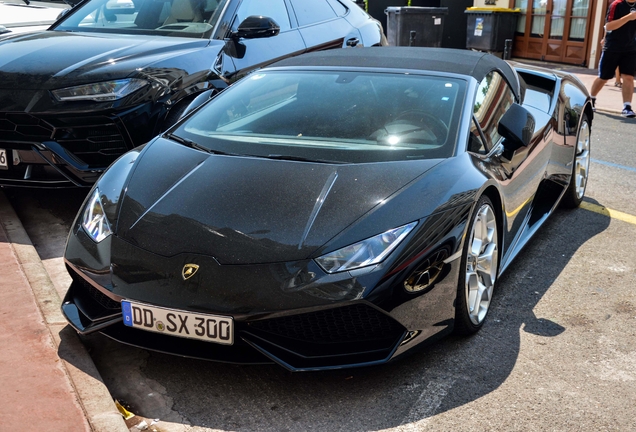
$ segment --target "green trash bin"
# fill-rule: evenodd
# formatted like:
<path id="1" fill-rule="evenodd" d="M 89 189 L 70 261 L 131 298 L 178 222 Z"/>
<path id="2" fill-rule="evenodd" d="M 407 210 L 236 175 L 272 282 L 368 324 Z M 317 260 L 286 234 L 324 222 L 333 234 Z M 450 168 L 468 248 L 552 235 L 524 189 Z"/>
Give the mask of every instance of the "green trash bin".
<path id="1" fill-rule="evenodd" d="M 467 20 L 466 48 L 492 52 L 504 52 L 506 39 L 512 40 L 516 31 L 517 21 L 519 14 L 519 9 L 513 9 L 493 7 L 471 7 L 466 10 Z"/>
<path id="2" fill-rule="evenodd" d="M 388 7 L 385 12 L 387 15 L 387 42 L 391 46 L 441 47 L 442 42 L 444 21 L 445 17 L 448 13 L 448 8 L 444 7 L 410 7 Z"/>

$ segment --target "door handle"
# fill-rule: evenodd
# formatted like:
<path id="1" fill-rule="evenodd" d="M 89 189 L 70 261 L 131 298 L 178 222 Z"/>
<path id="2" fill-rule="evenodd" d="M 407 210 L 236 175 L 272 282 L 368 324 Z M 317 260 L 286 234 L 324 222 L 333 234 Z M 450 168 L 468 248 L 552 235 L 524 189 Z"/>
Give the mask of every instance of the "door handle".
<path id="1" fill-rule="evenodd" d="M 346 46 L 350 47 L 354 47 L 357 46 L 360 41 L 358 38 L 351 38 L 346 41 Z"/>

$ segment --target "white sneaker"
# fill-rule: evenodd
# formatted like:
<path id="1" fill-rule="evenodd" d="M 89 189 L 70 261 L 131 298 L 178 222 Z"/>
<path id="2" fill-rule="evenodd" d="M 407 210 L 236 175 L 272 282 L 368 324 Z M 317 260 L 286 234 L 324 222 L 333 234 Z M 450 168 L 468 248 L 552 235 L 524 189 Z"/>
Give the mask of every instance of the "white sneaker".
<path id="1" fill-rule="evenodd" d="M 627 105 L 622 111 L 621 115 L 624 117 L 631 118 L 632 118 L 636 117 L 636 114 L 632 109 L 630 105 Z"/>

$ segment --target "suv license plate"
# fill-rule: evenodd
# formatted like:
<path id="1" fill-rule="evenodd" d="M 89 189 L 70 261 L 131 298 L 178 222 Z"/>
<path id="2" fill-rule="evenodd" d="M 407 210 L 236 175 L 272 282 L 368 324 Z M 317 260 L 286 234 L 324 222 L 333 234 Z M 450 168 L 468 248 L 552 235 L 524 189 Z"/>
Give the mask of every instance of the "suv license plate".
<path id="1" fill-rule="evenodd" d="M 7 153 L 6 149 L 0 149 L 0 169 L 8 170 L 8 167 Z"/>
<path id="2" fill-rule="evenodd" d="M 143 304 L 122 299 L 122 310 L 125 325 L 131 327 L 153 332 L 166 334 L 178 337 L 195 339 L 227 345 L 233 345 L 233 321 L 232 317 L 195 313 Z"/>

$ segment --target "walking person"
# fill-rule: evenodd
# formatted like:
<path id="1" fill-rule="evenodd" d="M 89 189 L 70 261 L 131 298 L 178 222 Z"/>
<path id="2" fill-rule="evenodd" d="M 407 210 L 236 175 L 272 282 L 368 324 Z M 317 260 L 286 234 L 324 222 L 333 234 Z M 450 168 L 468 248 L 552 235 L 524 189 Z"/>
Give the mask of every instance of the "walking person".
<path id="1" fill-rule="evenodd" d="M 593 83 L 590 92 L 594 106 L 597 95 L 608 80 L 614 77 L 616 68 L 620 68 L 621 87 L 624 105 L 621 116 L 631 118 L 636 117 L 636 113 L 632 110 L 632 100 L 634 88 L 634 76 L 636 69 L 636 1 L 630 2 L 626 0 L 614 0 L 609 7 L 606 17 L 605 31 L 606 31 L 605 41 L 599 67 L 599 75 Z"/>

